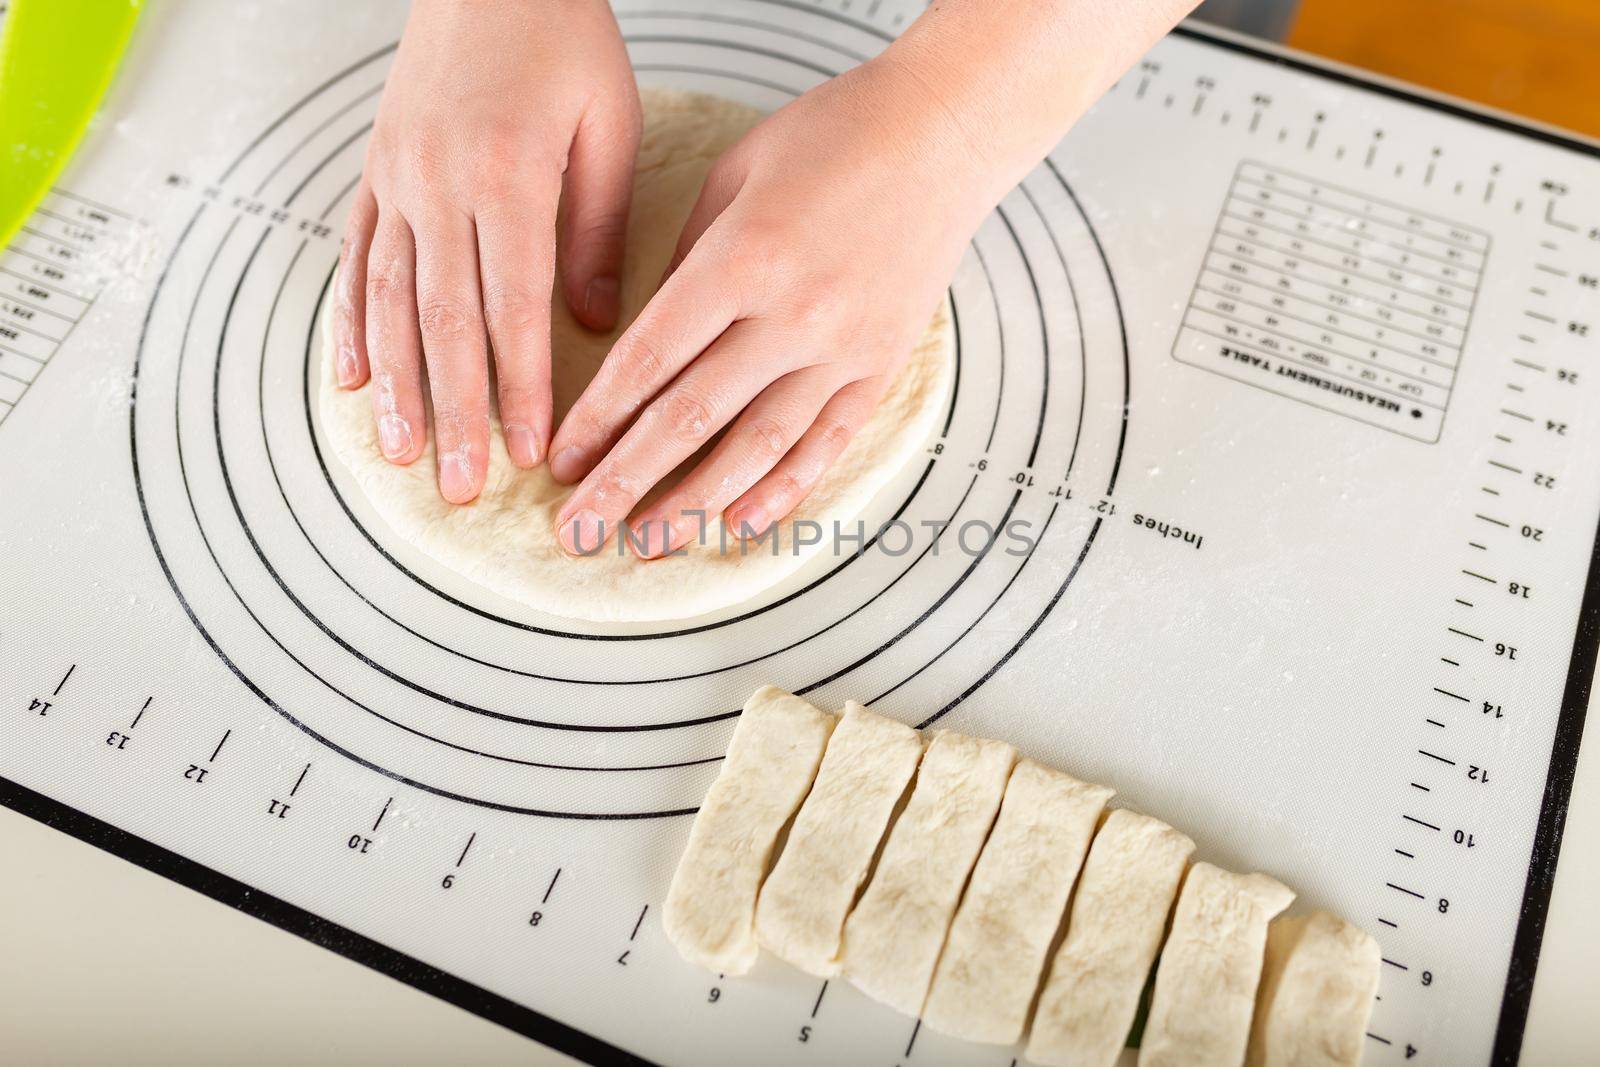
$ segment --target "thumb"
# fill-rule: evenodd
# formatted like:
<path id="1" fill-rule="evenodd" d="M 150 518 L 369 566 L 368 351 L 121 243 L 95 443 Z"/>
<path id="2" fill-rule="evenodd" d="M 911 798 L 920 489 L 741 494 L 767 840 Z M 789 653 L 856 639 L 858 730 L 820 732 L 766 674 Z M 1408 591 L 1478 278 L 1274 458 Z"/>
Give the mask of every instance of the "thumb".
<path id="1" fill-rule="evenodd" d="M 611 330 L 619 315 L 620 285 L 635 160 L 640 134 L 639 104 L 635 95 L 619 105 L 593 109 L 581 122 L 571 146 L 565 178 L 565 206 L 562 237 L 562 277 L 565 299 L 574 317 L 593 330 Z"/>
<path id="2" fill-rule="evenodd" d="M 674 273 L 704 233 L 734 199 L 743 184 L 744 176 L 730 155 L 725 155 L 716 162 L 708 173 L 696 202 L 685 222 L 673 254 L 662 276 L 662 284 Z"/>

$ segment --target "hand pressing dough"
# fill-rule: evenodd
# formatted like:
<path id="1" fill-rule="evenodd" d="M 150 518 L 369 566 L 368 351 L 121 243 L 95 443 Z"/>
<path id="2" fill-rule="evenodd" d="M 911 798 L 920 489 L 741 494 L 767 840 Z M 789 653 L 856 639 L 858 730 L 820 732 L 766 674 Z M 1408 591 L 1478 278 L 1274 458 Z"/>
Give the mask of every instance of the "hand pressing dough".
<path id="1" fill-rule="evenodd" d="M 841 932 L 896 806 L 916 770 L 924 748 L 921 735 L 909 726 L 872 713 L 852 700 L 832 733 L 814 784 L 792 826 L 780 858 L 761 890 L 756 913 L 756 936 L 760 945 L 796 967 L 823 978 L 838 974 Z"/>
<path id="2" fill-rule="evenodd" d="M 836 718 L 783 691 L 769 685 L 756 691 L 746 704 L 732 737 L 724 764 L 697 814 L 665 902 L 663 923 L 667 935 L 685 958 L 716 972 L 736 975 L 748 972 L 759 954 L 753 926 L 757 896 L 780 832 L 808 793 Z"/>
<path id="3" fill-rule="evenodd" d="M 1189 871 L 1175 910 L 1172 928 L 1163 948 L 1138 1061 L 1141 1067 L 1240 1065 L 1245 1059 L 1269 923 L 1293 901 L 1294 892 L 1263 873 L 1240 875 L 1200 862 Z"/>
<path id="4" fill-rule="evenodd" d="M 1021 760 L 1011 774 L 997 820 L 977 862 L 941 954 L 922 1018 L 932 1030 L 967 1040 L 1012 1045 L 1021 1038 L 1046 959 L 1102 811 L 1114 790 L 1082 781 L 1030 760 Z"/>
<path id="5" fill-rule="evenodd" d="M 1130 1031 L 1144 987 L 1162 941 L 1169 912 L 1194 844 L 1189 838 L 1154 818 L 1120 809 L 1107 814 L 1088 853 L 1072 904 L 1065 938 L 1051 966 L 1035 1012 L 1025 1058 L 1046 1067 L 1110 1067 L 1118 1061 Z"/>
<path id="6" fill-rule="evenodd" d="M 841 958 L 843 972 L 864 993 L 908 1015 L 919 1015 L 942 947 L 968 877 L 994 821 L 1016 755 L 1011 745 L 941 731 L 935 736 L 923 758 L 910 799 L 892 829 L 868 888 L 845 923 Z"/>
<path id="7" fill-rule="evenodd" d="M 1381 954 L 1377 942 L 1363 930 L 1328 912 L 1318 911 L 1308 915 L 1279 918 L 1269 928 L 1247 1062 L 1250 1067 L 1358 1067 L 1366 1044 L 1366 1032 L 1379 981 Z"/>
<path id="8" fill-rule="evenodd" d="M 547 464 L 526 472 L 509 462 L 497 411 L 492 409 L 487 480 L 480 498 L 465 507 L 446 503 L 437 492 L 433 434 L 420 458 L 405 468 L 388 463 L 379 452 L 369 386 L 352 391 L 337 388 L 326 314 L 317 407 L 323 437 L 379 517 L 402 539 L 446 567 L 498 594 L 549 614 L 598 621 L 649 621 L 697 616 L 753 598 L 800 568 L 821 546 L 796 546 L 789 521 L 781 525 L 775 552 L 770 541 L 743 555 L 731 534 L 724 554 L 721 522 L 708 522 L 707 545 L 690 545 L 685 556 L 640 563 L 615 540 L 596 556 L 573 560 L 557 547 L 555 518 L 571 490 L 551 479 Z M 590 333 L 572 318 L 558 290 L 553 301 L 551 329 L 554 418 L 559 422 L 597 370 L 616 338 L 652 296 L 712 162 L 761 118 L 760 112 L 709 95 L 647 89 L 642 93 L 644 124 L 628 227 L 627 259 L 621 280 L 622 324 L 611 334 Z M 850 523 L 921 447 L 932 431 L 949 391 L 955 337 L 948 312 L 942 305 L 874 414 L 791 517 L 831 527 L 834 521 Z"/>

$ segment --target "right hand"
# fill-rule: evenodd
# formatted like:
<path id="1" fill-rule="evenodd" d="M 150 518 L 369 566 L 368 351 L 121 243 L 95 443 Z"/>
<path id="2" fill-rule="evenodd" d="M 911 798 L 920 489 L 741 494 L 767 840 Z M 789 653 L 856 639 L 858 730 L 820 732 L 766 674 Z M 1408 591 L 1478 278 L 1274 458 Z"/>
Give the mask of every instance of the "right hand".
<path id="1" fill-rule="evenodd" d="M 550 308 L 555 269 L 557 209 L 564 187 L 562 292 L 576 319 L 593 329 L 608 330 L 616 324 L 625 231 L 642 116 L 636 86 L 616 21 L 604 0 L 479 0 L 417 0 L 385 89 L 345 233 L 334 303 L 335 367 L 340 386 L 353 389 L 369 380 L 382 453 L 393 463 L 408 464 L 421 455 L 427 438 L 423 377 L 431 394 L 440 494 L 453 503 L 471 502 L 483 487 L 488 465 L 488 358 L 495 358 L 500 416 L 512 462 L 529 469 L 543 460 L 551 437 Z"/>

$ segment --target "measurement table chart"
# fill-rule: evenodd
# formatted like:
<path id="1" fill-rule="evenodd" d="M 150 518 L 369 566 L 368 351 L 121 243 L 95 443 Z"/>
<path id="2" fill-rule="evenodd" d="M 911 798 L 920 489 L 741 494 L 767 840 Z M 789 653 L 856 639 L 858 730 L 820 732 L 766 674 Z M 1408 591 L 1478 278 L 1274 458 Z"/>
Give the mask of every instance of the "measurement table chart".
<path id="1" fill-rule="evenodd" d="M 1174 350 L 1178 359 L 1432 443 L 1439 438 L 1490 246 L 1488 233 L 1252 162 L 1242 162 L 1233 178 Z"/>
<path id="2" fill-rule="evenodd" d="M 106 262 L 94 253 L 125 238 L 134 224 L 122 213 L 61 190 L 53 190 L 0 255 L 0 424 L 4 420 L 93 305 L 103 285 Z"/>

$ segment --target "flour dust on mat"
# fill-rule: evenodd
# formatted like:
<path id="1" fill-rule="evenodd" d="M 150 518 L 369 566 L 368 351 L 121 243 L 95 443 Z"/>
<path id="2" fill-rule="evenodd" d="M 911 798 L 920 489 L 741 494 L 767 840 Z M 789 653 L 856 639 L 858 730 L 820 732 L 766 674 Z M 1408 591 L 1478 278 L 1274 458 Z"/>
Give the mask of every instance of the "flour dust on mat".
<path id="1" fill-rule="evenodd" d="M 437 494 L 433 435 L 423 455 L 408 467 L 395 466 L 380 456 L 368 387 L 353 391 L 339 389 L 334 380 L 326 314 L 318 412 L 324 437 L 376 512 L 399 538 L 476 584 L 545 613 L 594 621 L 649 621 L 694 617 L 751 599 L 798 570 L 821 546 L 795 546 L 791 523 L 783 522 L 776 553 L 768 542 L 743 555 L 732 538 L 724 554 L 720 527 L 712 522 L 704 544 L 691 544 L 684 555 L 643 563 L 612 545 L 592 558 L 571 559 L 557 547 L 555 519 L 571 489 L 553 481 L 546 465 L 524 472 L 510 462 L 496 412 L 492 419 L 489 469 L 484 491 L 472 505 L 452 506 Z M 559 421 L 601 364 L 615 339 L 652 296 L 712 162 L 763 117 L 758 111 L 705 94 L 647 89 L 643 94 L 644 130 L 638 161 L 622 290 L 622 322 L 612 334 L 596 334 L 575 323 L 558 292 L 551 313 L 554 413 Z M 948 309 L 942 306 L 874 415 L 791 518 L 817 521 L 825 530 L 853 519 L 927 441 L 948 395 L 954 344 Z"/>

